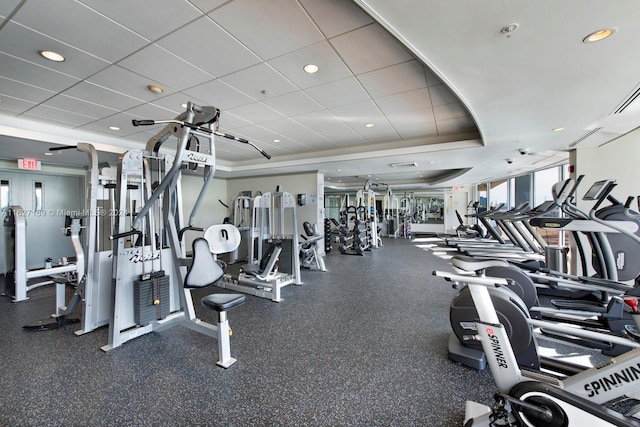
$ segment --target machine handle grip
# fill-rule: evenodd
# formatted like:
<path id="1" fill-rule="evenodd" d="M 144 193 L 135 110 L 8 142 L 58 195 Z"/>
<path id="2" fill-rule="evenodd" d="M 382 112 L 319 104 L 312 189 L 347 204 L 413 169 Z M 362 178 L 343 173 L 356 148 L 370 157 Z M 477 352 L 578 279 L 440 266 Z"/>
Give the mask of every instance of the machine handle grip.
<path id="1" fill-rule="evenodd" d="M 152 120 L 137 120 L 133 119 L 132 121 L 132 125 L 135 126 L 143 126 L 154 125 L 156 121 Z"/>
<path id="2" fill-rule="evenodd" d="M 75 149 L 78 147 L 74 146 L 60 146 L 58 147 L 53 147 L 49 148 L 49 151 L 54 152 L 54 151 L 58 151 L 70 149 Z"/>
<path id="3" fill-rule="evenodd" d="M 134 235 L 142 236 L 142 232 L 134 229 L 134 230 L 127 231 L 122 233 L 117 233 L 109 236 L 109 240 L 115 240 Z"/>
<path id="4" fill-rule="evenodd" d="M 181 229 L 178 234 L 179 240 L 182 240 L 182 238 L 185 232 L 188 231 L 194 231 L 203 232 L 205 228 L 192 226 L 188 226 Z"/>

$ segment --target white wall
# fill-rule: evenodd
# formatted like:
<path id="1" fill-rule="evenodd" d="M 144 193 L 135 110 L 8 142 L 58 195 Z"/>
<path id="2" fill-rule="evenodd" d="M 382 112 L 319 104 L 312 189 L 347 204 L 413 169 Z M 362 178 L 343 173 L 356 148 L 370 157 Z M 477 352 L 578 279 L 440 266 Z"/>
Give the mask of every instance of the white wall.
<path id="1" fill-rule="evenodd" d="M 614 196 L 624 202 L 628 196 L 636 196 L 640 194 L 640 189 L 638 185 L 640 181 L 640 128 L 601 147 L 577 149 L 572 157 L 572 163 L 575 167 L 576 175 L 586 175 L 579 191 L 580 199 L 591 184 L 599 180 L 608 179 L 616 179 L 618 186 L 611 192 Z M 579 206 L 589 208 L 588 202 Z"/>

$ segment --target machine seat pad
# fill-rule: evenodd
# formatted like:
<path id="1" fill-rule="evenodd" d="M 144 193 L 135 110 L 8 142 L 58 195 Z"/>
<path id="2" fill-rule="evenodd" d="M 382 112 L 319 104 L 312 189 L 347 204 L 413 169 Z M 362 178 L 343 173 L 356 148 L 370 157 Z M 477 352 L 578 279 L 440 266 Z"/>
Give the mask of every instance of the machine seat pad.
<path id="1" fill-rule="evenodd" d="M 203 297 L 201 300 L 202 305 L 212 309 L 219 312 L 223 312 L 240 305 L 244 303 L 246 299 L 246 296 L 241 294 L 232 294 L 216 293 Z"/>
<path id="2" fill-rule="evenodd" d="M 184 286 L 188 288 L 199 288 L 208 286 L 213 284 L 220 280 L 224 274 L 222 269 L 215 259 L 213 255 L 209 250 L 209 243 L 203 238 L 198 238 L 193 241 L 193 259 L 192 264 L 187 273 L 185 280 Z"/>
<path id="3" fill-rule="evenodd" d="M 507 261 L 496 259 L 481 259 L 473 257 L 467 256 L 461 256 L 455 255 L 451 260 L 452 265 L 465 271 L 476 271 L 487 268 L 492 267 L 500 267 L 509 266 L 509 263 Z"/>

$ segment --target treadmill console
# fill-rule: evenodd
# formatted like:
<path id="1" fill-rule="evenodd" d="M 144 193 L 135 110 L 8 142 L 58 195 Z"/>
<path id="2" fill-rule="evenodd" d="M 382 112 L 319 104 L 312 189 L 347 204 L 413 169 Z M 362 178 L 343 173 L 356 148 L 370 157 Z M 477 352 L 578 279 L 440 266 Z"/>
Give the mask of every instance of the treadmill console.
<path id="1" fill-rule="evenodd" d="M 589 189 L 584 196 L 582 200 L 589 201 L 595 201 L 600 199 L 604 191 L 610 191 L 610 186 L 616 183 L 616 181 L 611 179 L 603 180 L 595 182 Z"/>

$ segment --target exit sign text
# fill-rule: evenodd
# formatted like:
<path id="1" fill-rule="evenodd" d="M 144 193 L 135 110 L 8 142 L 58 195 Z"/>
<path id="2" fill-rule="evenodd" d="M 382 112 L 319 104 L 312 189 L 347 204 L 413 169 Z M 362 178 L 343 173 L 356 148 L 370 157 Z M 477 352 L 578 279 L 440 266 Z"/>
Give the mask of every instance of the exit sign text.
<path id="1" fill-rule="evenodd" d="M 18 159 L 18 167 L 19 169 L 32 170 L 41 170 L 41 161 L 34 159 Z"/>

